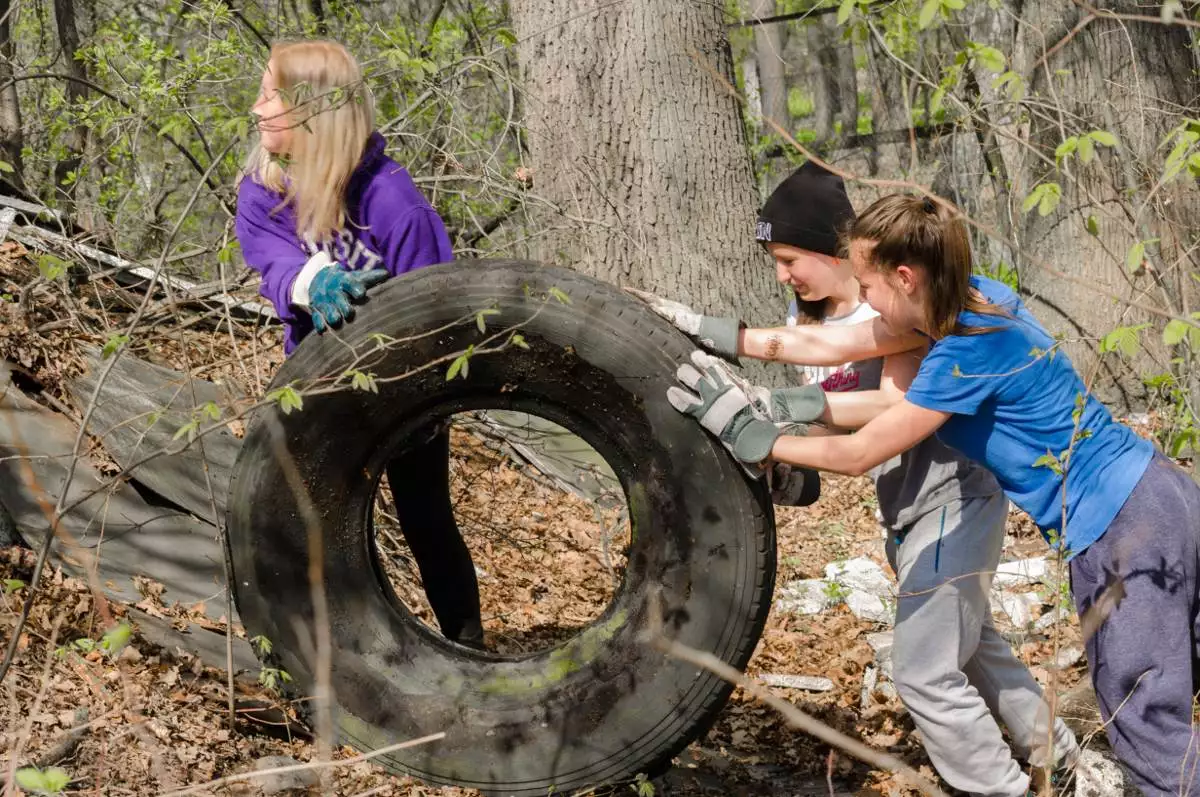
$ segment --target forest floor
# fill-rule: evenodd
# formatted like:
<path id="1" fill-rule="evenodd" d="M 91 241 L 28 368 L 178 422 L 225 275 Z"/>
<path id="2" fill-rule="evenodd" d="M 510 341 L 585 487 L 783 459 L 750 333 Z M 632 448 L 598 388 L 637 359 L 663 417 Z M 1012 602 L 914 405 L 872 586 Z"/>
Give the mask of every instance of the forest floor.
<path id="1" fill-rule="evenodd" d="M 241 717 L 231 724 L 226 672 L 185 652 L 160 648 L 136 630 L 128 640 L 110 640 L 121 650 L 115 657 L 102 650 L 103 631 L 134 608 L 95 600 L 85 583 L 58 569 L 48 569 L 38 587 L 12 669 L 0 684 L 0 779 L 22 765 L 54 759 L 69 778 L 68 795 L 257 794 L 260 786 L 210 781 L 274 762 L 273 755 L 305 763 L 319 756 L 315 744 Z M 457 517 L 478 564 L 488 645 L 499 652 L 518 653 L 555 643 L 599 615 L 618 587 L 627 530 L 620 507 L 601 508 L 535 477 L 463 426 L 454 432 L 451 474 Z M 833 605 L 813 614 L 792 614 L 775 604 L 747 671 L 750 676 L 818 676 L 831 682 L 825 692 L 772 687 L 773 692 L 829 725 L 901 759 L 936 780 L 910 718 L 883 676 L 869 636 L 889 630 L 888 624 L 857 617 L 832 588 Z M 906 795 L 912 793 L 887 772 L 862 763 L 789 726 L 781 716 L 739 687 L 709 730 L 678 756 L 672 769 L 650 785 L 660 795 Z M 796 580 L 825 578 L 828 564 L 865 556 L 890 576 L 871 483 L 867 478 L 826 477 L 821 500 L 813 507 L 777 509 L 778 563 L 776 595 Z M 44 290 L 30 292 L 21 308 L 0 316 L 0 357 L 19 366 L 54 403 L 70 401 L 61 381 L 76 370 L 74 348 L 84 341 L 101 346 L 112 325 L 110 287 L 100 285 L 71 308 L 73 326 L 54 337 L 43 332 L 64 318 L 62 298 Z M 233 381 L 254 395 L 278 358 L 264 356 L 262 333 L 252 335 L 253 355 L 226 348 L 196 325 L 173 332 L 160 328 L 129 343 L 132 352 L 177 368 L 202 366 L 205 378 Z M 1000 616 L 996 623 L 1014 633 L 1014 647 L 1040 681 L 1065 694 L 1085 677 L 1085 663 L 1074 654 L 1053 667 L 1058 652 L 1082 648 L 1073 611 L 1064 618 L 1042 631 L 1017 632 Z M 346 748 L 332 754 L 338 765 L 322 768 L 329 794 L 371 795 L 467 797 L 471 790 L 429 786 L 390 774 Z M 432 619 L 384 495 L 377 503 L 378 542 L 399 597 L 426 623 Z M 30 588 L 32 553 L 25 548 L 0 549 L 0 643 L 6 640 Z M 1049 550 L 1025 515 L 1010 514 L 1004 561 L 1046 556 Z M 137 608 L 178 625 L 201 618 L 197 607 L 164 604 L 158 587 L 149 583 Z M 24 250 L 0 246 L 0 272 L 14 293 L 38 275 Z M 1055 606 L 1060 583 L 1051 576 L 1025 587 L 1030 623 Z M 238 681 L 238 700 L 276 700 L 266 685 Z M 1096 730 L 1095 716 L 1079 716 L 1084 729 Z M 882 687 L 864 690 L 864 680 L 878 676 Z"/>

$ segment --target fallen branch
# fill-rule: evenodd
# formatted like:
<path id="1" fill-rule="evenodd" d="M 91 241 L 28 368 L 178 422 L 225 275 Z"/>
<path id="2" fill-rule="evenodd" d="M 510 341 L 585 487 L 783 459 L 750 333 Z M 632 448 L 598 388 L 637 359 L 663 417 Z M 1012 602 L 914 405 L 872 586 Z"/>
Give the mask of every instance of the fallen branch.
<path id="1" fill-rule="evenodd" d="M 445 737 L 445 732 L 439 732 L 424 737 L 394 744 L 342 760 L 325 762 L 312 762 L 273 768 L 223 777 L 216 780 L 175 791 L 160 794 L 159 797 L 183 797 L 231 783 L 274 775 L 328 768 L 344 767 L 367 761 L 385 754 L 439 740 Z"/>
<path id="2" fill-rule="evenodd" d="M 653 647 L 673 657 L 700 667 L 743 689 L 779 712 L 790 725 L 872 766 L 892 772 L 909 781 L 911 785 L 932 797 L 947 797 L 943 792 L 914 769 L 896 757 L 873 748 L 833 728 L 809 715 L 791 703 L 777 696 L 768 688 L 737 670 L 712 654 L 692 648 L 674 640 L 668 639 L 662 632 L 662 613 L 659 595 L 655 593 L 651 598 L 648 614 L 651 619 L 644 638 Z"/>

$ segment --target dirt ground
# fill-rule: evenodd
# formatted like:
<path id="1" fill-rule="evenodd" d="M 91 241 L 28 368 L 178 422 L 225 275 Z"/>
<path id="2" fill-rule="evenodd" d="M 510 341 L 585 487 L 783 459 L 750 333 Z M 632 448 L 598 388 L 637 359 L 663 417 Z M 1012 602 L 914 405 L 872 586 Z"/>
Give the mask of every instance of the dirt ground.
<path id="1" fill-rule="evenodd" d="M 280 754 L 307 762 L 316 752 L 308 742 L 273 739 L 259 723 L 240 721 L 229 729 L 225 675 L 191 657 L 160 650 L 136 636 L 115 659 L 79 640 L 97 640 L 126 607 L 108 605 L 106 618 L 83 583 L 58 571 L 45 577 L 14 668 L 0 689 L 0 763 L 35 761 L 82 724 L 88 724 L 71 758 L 60 765 L 78 780 L 71 787 L 77 794 L 158 794 L 245 770 L 261 757 Z M 464 500 L 458 514 L 486 577 L 481 580 L 489 645 L 511 653 L 554 643 L 538 629 L 561 631 L 563 616 L 582 625 L 600 610 L 615 586 L 611 574 L 591 552 L 602 533 L 587 503 L 531 481 L 477 440 L 455 434 L 454 488 Z M 674 769 L 655 783 L 656 793 L 690 797 L 713 794 L 828 794 L 830 783 L 837 793 L 903 795 L 889 774 L 863 765 L 788 727 L 776 713 L 738 689 L 710 731 L 679 756 Z M 863 674 L 875 655 L 864 637 L 881 626 L 855 618 L 844 605 L 814 616 L 792 616 L 773 611 L 747 672 L 824 676 L 835 686 L 825 694 L 774 690 L 812 715 L 933 775 L 910 720 L 896 698 L 877 695 L 861 705 Z M 884 564 L 881 538 L 873 517 L 874 498 L 868 480 L 831 477 L 818 506 L 779 511 L 779 582 L 822 576 L 827 562 L 864 555 Z M 366 762 L 332 770 L 332 792 L 341 795 L 469 795 L 471 791 L 427 786 L 390 775 Z M 0 600 L 0 618 L 9 627 L 28 588 L 30 553 L 9 548 L 0 559 L 7 592 Z M 482 518 L 503 524 L 510 510 L 530 519 L 510 541 L 477 531 Z M 1044 680 L 1051 642 L 1039 639 L 1020 646 L 1020 654 Z M 1009 548 L 1037 552 L 1030 525 L 1013 516 Z M 1059 675 L 1058 689 L 1067 689 L 1083 674 L 1082 663 Z M 1061 625 L 1063 646 L 1078 642 L 1074 621 Z M 243 786 L 209 793 L 255 793 Z M 546 579 L 544 563 L 553 560 L 555 579 Z M 164 607 L 165 614 L 187 613 L 187 607 Z M 421 613 L 423 602 L 418 589 L 411 603 Z M 337 752 L 342 759 L 355 755 L 348 749 Z M 507 490 L 510 504 L 496 498 Z M 242 698 L 256 690 L 239 687 Z"/>
<path id="2" fill-rule="evenodd" d="M 104 632 L 130 611 L 123 605 L 96 603 L 85 584 L 57 570 L 44 574 L 12 669 L 0 684 L 0 775 L 69 749 L 59 766 L 72 778 L 66 793 L 97 795 L 161 795 L 247 770 L 265 756 L 287 756 L 303 762 L 318 756 L 313 745 L 241 714 L 231 724 L 226 674 L 187 654 L 159 649 L 135 632 L 129 640 L 111 639 L 116 656 L 103 650 Z M 459 521 L 478 564 L 488 644 L 500 652 L 519 653 L 551 645 L 599 614 L 617 586 L 628 532 L 620 509 L 600 509 L 537 479 L 476 437 L 457 429 L 453 437 L 452 489 Z M 710 730 L 681 754 L 670 772 L 652 784 L 656 795 L 858 794 L 903 797 L 906 793 L 889 773 L 856 762 L 788 726 L 779 715 L 738 689 Z M 775 688 L 775 693 L 823 721 L 934 776 L 909 718 L 896 697 L 877 692 L 862 704 L 864 670 L 875 658 L 865 636 L 884 627 L 858 618 L 843 605 L 806 617 L 773 612 L 747 671 L 751 676 L 781 674 L 823 676 L 835 686 L 822 694 Z M 30 282 L 40 285 L 0 313 L 0 356 L 18 365 L 49 407 L 70 401 L 62 382 L 76 367 L 79 342 L 101 345 L 134 304 L 101 280 L 73 299 L 43 279 L 24 251 L 7 244 L 0 248 L 1 286 L 15 296 Z M 821 502 L 811 508 L 778 510 L 778 583 L 822 577 L 829 562 L 866 555 L 886 568 L 870 482 L 864 478 L 827 477 Z M 279 359 L 278 330 L 244 330 L 216 335 L 182 315 L 186 322 L 135 333 L 128 345 L 135 354 L 239 385 L 246 394 L 258 394 Z M 329 794 L 464 797 L 476 792 L 424 786 L 361 761 L 325 769 Z M 424 622 L 433 622 L 384 493 L 377 503 L 378 544 L 400 596 Z M 1082 661 L 1058 672 L 1046 666 L 1056 649 L 1079 645 L 1074 614 L 1048 637 L 1019 638 L 1016 648 L 1040 680 L 1063 693 L 1084 675 Z M 32 556 L 26 549 L 0 549 L 0 642 L 6 641 L 30 586 Z M 1004 558 L 1044 555 L 1047 548 L 1026 517 L 1012 514 Z M 169 618 L 196 617 L 191 606 L 161 606 L 149 584 L 142 604 Z M 238 684 L 238 700 L 276 701 L 271 689 Z M 254 794 L 254 788 L 234 783 L 188 793 Z M 334 755 L 344 762 L 357 754 L 343 748 Z M 264 682 L 282 676 L 264 671 Z"/>

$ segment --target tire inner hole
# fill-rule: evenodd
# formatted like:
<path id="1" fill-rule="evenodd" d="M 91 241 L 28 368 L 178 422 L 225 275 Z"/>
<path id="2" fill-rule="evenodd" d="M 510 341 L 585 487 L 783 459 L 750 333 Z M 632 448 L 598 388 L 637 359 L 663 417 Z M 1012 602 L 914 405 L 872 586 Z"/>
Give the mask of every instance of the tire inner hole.
<path id="1" fill-rule="evenodd" d="M 444 545 L 452 544 L 455 525 L 470 554 L 478 586 L 484 648 L 497 655 L 523 657 L 557 647 L 597 620 L 614 599 L 623 582 L 631 536 L 626 496 L 611 468 L 591 445 L 559 424 L 529 413 L 491 409 L 454 414 L 448 422 L 449 452 L 448 480 L 440 471 L 445 467 L 445 437 L 406 451 L 402 465 L 396 459 L 375 493 L 373 512 L 375 552 L 395 597 L 415 618 L 436 633 L 442 633 L 413 549 L 436 545 L 439 552 L 423 556 L 435 572 L 450 572 Z M 390 483 L 393 472 L 409 508 L 398 513 Z M 470 603 L 463 590 L 451 590 L 450 604 Z M 406 519 L 419 536 L 413 539 L 401 525 Z M 445 506 L 447 480 L 452 526 Z"/>

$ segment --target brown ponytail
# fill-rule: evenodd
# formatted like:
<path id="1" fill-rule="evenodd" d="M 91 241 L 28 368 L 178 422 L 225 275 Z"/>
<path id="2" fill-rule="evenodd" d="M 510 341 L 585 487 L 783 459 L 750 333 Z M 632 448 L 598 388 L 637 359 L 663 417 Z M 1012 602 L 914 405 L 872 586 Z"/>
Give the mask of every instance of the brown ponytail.
<path id="1" fill-rule="evenodd" d="M 967 335 L 994 331 L 998 327 L 966 327 L 959 322 L 959 314 L 964 311 L 999 317 L 1011 317 L 1007 311 L 980 299 L 970 285 L 972 258 L 966 225 L 960 216 L 929 198 L 903 194 L 893 194 L 879 199 L 858 216 L 846 235 L 849 241 L 861 240 L 874 242 L 870 252 L 871 264 L 879 270 L 890 273 L 901 265 L 921 268 L 925 275 L 927 298 L 927 329 L 932 338 L 939 339 L 951 335 Z"/>

